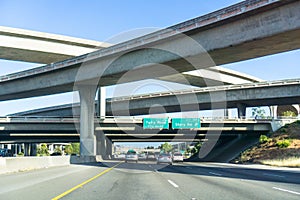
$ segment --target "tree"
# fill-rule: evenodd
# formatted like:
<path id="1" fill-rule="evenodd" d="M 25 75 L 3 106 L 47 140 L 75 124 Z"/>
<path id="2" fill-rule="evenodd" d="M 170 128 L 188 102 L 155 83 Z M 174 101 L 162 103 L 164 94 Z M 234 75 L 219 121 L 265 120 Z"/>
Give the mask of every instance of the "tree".
<path id="1" fill-rule="evenodd" d="M 71 155 L 73 153 L 73 149 L 72 145 L 68 145 L 64 148 L 66 149 L 64 150 L 67 155 Z"/>
<path id="2" fill-rule="evenodd" d="M 166 153 L 168 153 L 172 151 L 172 145 L 167 142 L 165 142 L 165 143 L 161 145 L 161 150 L 162 150 Z"/>
<path id="3" fill-rule="evenodd" d="M 72 153 L 75 154 L 80 154 L 80 143 L 73 143 L 71 144 L 73 151 Z"/>
<path id="4" fill-rule="evenodd" d="M 264 119 L 265 118 L 265 114 L 266 114 L 264 109 L 260 107 L 254 107 L 256 108 L 252 108 L 252 117 L 257 118 Z"/>
<path id="5" fill-rule="evenodd" d="M 62 151 L 60 147 L 56 147 L 54 150 L 54 154 L 57 155 L 62 155 Z"/>
<path id="6" fill-rule="evenodd" d="M 50 154 L 48 149 L 47 144 L 43 143 L 37 148 L 37 154 L 40 156 L 49 156 Z"/>
<path id="7" fill-rule="evenodd" d="M 192 155 L 193 154 L 197 154 L 199 152 L 202 145 L 202 143 L 201 142 L 197 142 L 193 148 L 191 150 Z"/>
<path id="8" fill-rule="evenodd" d="M 289 110 L 284 112 L 281 114 L 285 117 L 296 117 L 297 116 L 295 112 Z"/>

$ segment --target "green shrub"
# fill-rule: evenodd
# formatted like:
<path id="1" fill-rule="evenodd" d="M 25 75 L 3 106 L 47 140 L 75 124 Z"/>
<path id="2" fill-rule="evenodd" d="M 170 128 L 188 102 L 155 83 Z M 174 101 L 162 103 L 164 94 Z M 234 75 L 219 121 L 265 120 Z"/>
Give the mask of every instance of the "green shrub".
<path id="1" fill-rule="evenodd" d="M 281 140 L 276 142 L 276 146 L 278 146 L 280 148 L 285 148 L 290 146 L 291 144 L 290 140 L 284 139 L 286 140 Z"/>
<path id="2" fill-rule="evenodd" d="M 296 117 L 297 116 L 295 112 L 289 110 L 282 113 L 282 115 L 286 117 Z"/>
<path id="3" fill-rule="evenodd" d="M 71 155 L 73 153 L 73 149 L 72 145 L 67 145 L 69 146 L 66 146 L 64 151 L 67 155 Z"/>
<path id="4" fill-rule="evenodd" d="M 24 153 L 22 152 L 20 152 L 16 155 L 20 156 L 24 156 Z"/>
<path id="5" fill-rule="evenodd" d="M 37 151 L 37 155 L 40 156 L 49 156 L 50 154 L 48 150 L 47 144 L 44 143 L 42 144 L 39 146 L 38 145 Z"/>
<path id="6" fill-rule="evenodd" d="M 261 135 L 259 139 L 259 142 L 262 144 L 266 143 L 271 141 L 272 139 L 267 137 L 266 135 Z"/>

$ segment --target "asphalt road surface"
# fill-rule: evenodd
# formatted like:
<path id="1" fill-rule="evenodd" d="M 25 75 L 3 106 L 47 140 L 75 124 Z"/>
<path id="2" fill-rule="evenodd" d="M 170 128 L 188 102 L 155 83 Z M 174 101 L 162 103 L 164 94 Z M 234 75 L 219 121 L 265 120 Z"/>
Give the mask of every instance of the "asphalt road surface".
<path id="1" fill-rule="evenodd" d="M 163 164 L 158 165 L 154 162 L 149 161 L 145 161 L 137 163 L 126 163 L 118 161 L 109 161 L 101 163 L 92 163 L 84 165 L 75 165 L 8 174 L 4 174 L 0 175 L 0 200 L 13 200 L 36 199 L 40 200 L 47 199 L 80 200 L 107 199 L 111 200 L 118 199 L 126 200 L 137 199 L 161 199 L 165 200 L 204 199 L 239 199 L 260 199 L 264 200 L 271 199 L 300 199 L 300 169 L 288 169 L 259 166 L 246 166 L 229 164 L 213 163 L 177 163 L 171 166 Z"/>

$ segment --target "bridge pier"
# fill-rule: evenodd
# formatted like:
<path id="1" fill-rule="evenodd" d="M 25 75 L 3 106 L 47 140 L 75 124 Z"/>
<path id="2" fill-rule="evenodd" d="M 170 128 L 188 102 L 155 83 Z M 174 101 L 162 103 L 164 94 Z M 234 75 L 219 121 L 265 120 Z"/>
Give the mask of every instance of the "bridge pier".
<path id="1" fill-rule="evenodd" d="M 24 156 L 29 156 L 30 154 L 30 144 L 28 143 L 24 143 Z"/>
<path id="2" fill-rule="evenodd" d="M 106 154 L 107 158 L 112 159 L 113 145 L 112 141 L 110 139 L 106 138 Z"/>
<path id="3" fill-rule="evenodd" d="M 103 132 L 101 132 L 97 134 L 97 156 L 101 156 L 102 159 L 110 159 L 112 158 L 113 146 L 112 141 L 105 136 Z"/>
<path id="4" fill-rule="evenodd" d="M 106 113 L 106 88 L 104 87 L 98 87 L 97 92 L 97 100 L 96 115 L 101 118 L 101 117 L 105 117 Z"/>
<path id="5" fill-rule="evenodd" d="M 86 86 L 80 86 L 78 87 L 79 91 L 80 101 L 80 156 L 86 157 L 95 156 L 96 154 L 96 138 L 94 134 L 94 122 L 95 108 L 94 104 L 95 100 L 96 90 L 95 86 L 88 86 L 84 85 Z"/>
<path id="6" fill-rule="evenodd" d="M 238 103 L 237 106 L 238 114 L 238 118 L 242 118 L 246 116 L 246 105 L 241 103 Z"/>
<path id="7" fill-rule="evenodd" d="M 37 144 L 35 143 L 31 143 L 30 148 L 30 156 L 36 156 L 37 154 Z"/>

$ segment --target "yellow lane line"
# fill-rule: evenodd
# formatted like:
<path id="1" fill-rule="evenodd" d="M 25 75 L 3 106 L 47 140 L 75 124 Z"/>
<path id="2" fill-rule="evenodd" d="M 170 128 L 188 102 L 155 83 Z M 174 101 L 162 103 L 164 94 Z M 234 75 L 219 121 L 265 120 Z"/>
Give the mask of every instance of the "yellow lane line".
<path id="1" fill-rule="evenodd" d="M 110 171 L 114 168 L 118 166 L 118 165 L 122 163 L 123 162 L 121 162 L 117 164 L 112 167 L 109 168 L 105 170 L 93 177 L 83 182 L 68 190 L 57 196 L 51 199 L 54 200 L 58 200 L 76 190 L 77 190 L 77 189 L 82 187 L 86 184 L 92 181 L 101 176 Z"/>

